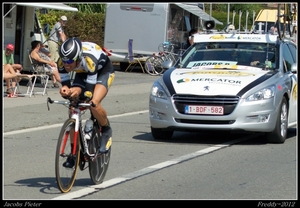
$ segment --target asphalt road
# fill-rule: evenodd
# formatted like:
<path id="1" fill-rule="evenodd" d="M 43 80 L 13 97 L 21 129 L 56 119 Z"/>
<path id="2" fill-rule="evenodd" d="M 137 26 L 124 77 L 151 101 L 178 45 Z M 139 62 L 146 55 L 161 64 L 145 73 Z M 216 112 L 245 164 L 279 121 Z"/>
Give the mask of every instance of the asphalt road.
<path id="1" fill-rule="evenodd" d="M 148 101 L 151 84 L 158 78 L 138 72 L 126 73 L 117 71 L 115 80 L 103 104 L 107 111 L 113 130 L 113 139 L 111 160 L 104 182 L 98 185 L 93 185 L 89 177 L 88 170 L 78 172 L 76 183 L 68 194 L 60 194 L 55 181 L 54 160 L 57 138 L 62 124 L 67 117 L 67 109 L 60 105 L 51 105 L 48 112 L 46 101 L 48 96 L 53 99 L 61 99 L 57 89 L 48 89 L 48 95 L 37 95 L 33 97 L 3 98 L 3 131 L 3 197 L 8 206 L 13 204 L 9 200 L 14 200 L 20 203 L 43 200 L 40 207 L 46 205 L 47 200 L 63 200 L 76 199 L 80 202 L 89 203 L 85 200 L 152 200 L 202 200 L 197 203 L 205 206 L 206 202 L 220 202 L 219 205 L 224 205 L 228 201 L 244 201 L 251 200 L 250 204 L 256 207 L 270 207 L 268 203 L 280 203 L 293 201 L 298 198 L 297 167 L 298 163 L 297 154 L 297 134 L 296 129 L 290 129 L 288 138 L 284 144 L 267 144 L 262 135 L 242 134 L 225 134 L 217 132 L 202 132 L 196 133 L 176 132 L 171 140 L 154 140 L 150 130 L 148 112 Z"/>

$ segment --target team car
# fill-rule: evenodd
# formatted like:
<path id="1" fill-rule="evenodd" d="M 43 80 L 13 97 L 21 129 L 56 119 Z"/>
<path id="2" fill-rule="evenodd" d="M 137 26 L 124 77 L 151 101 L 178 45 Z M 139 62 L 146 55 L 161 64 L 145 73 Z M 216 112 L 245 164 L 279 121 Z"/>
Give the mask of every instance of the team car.
<path id="1" fill-rule="evenodd" d="M 297 44 L 286 38 L 280 40 L 276 34 L 249 34 L 223 33 L 221 34 L 194 34 L 194 44 L 187 49 L 180 59 L 152 84 L 149 100 L 149 113 L 152 136 L 156 139 L 168 139 L 172 138 L 174 131 L 185 131 L 218 130 L 252 132 L 263 132 L 269 143 L 285 143 L 288 128 L 295 128 L 297 124 Z"/>

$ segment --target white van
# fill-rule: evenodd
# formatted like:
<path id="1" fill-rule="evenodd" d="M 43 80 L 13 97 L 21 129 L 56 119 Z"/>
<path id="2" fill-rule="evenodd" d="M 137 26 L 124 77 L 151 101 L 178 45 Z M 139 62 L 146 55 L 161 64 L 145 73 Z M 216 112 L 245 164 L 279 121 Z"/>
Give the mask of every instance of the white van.
<path id="1" fill-rule="evenodd" d="M 120 62 L 120 67 L 123 71 L 128 65 L 128 61 L 126 57 L 128 50 L 128 40 L 133 38 L 133 49 L 134 53 L 146 56 L 150 56 L 154 53 L 158 53 L 158 45 L 166 41 L 176 43 L 179 48 L 182 48 L 182 45 L 186 43 L 186 40 L 189 30 L 193 28 L 198 29 L 202 29 L 202 20 L 205 21 L 212 20 L 217 24 L 223 25 L 223 23 L 217 20 L 206 13 L 197 5 L 178 3 L 171 4 L 167 3 L 107 3 L 106 10 L 105 28 L 104 37 L 104 47 L 112 51 L 110 58 L 113 62 Z"/>
<path id="2" fill-rule="evenodd" d="M 15 44 L 14 56 L 15 62 L 23 65 L 23 72 L 30 71 L 30 63 L 28 57 L 28 53 L 27 49 L 31 47 L 31 42 L 34 40 L 39 40 L 47 44 L 42 28 L 40 24 L 37 16 L 35 12 L 37 8 L 52 9 L 71 11 L 78 11 L 77 9 L 66 5 L 62 3 L 21 3 L 9 4 L 5 3 L 3 6 L 4 13 L 3 18 L 3 29 L 4 33 L 3 40 L 3 49 L 9 43 Z"/>

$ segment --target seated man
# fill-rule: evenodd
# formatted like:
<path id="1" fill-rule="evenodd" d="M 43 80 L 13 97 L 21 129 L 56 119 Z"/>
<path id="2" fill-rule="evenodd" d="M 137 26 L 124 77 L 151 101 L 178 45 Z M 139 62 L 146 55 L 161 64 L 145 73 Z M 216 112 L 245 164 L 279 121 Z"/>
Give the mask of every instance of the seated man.
<path id="1" fill-rule="evenodd" d="M 57 68 L 57 64 L 49 58 L 49 54 L 47 55 L 46 56 L 45 52 L 41 52 L 42 42 L 38 41 L 32 41 L 31 46 L 32 46 L 32 50 L 30 54 L 31 57 L 34 65 L 37 70 L 46 70 L 46 72 L 50 72 L 52 76 L 53 86 L 53 87 L 58 88 L 59 88 L 59 85 L 57 83 L 57 82 L 61 82 L 60 80 L 60 76 Z"/>
<path id="2" fill-rule="evenodd" d="M 20 72 L 23 68 L 22 65 L 14 63 L 14 55 L 13 57 L 14 45 L 12 44 L 8 44 L 3 52 L 3 65 L 10 64 L 13 69 L 14 69 L 15 73 L 20 74 Z M 7 87 L 7 93 L 9 94 L 13 93 L 14 89 L 16 86 L 16 79 L 8 79 L 10 78 L 6 79 L 5 80 Z"/>

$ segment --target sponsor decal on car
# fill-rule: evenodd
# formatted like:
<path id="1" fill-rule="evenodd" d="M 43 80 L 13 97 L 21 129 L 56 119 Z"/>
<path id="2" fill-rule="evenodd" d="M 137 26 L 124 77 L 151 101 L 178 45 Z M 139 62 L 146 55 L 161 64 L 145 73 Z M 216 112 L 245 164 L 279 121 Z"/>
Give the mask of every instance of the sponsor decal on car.
<path id="1" fill-rule="evenodd" d="M 236 80 L 225 78 L 226 79 L 219 78 L 215 78 L 216 77 L 212 78 L 192 78 L 194 79 L 185 78 L 177 80 L 178 85 L 179 84 L 181 83 L 196 82 L 205 82 L 218 84 L 221 83 L 232 84 L 237 85 L 241 85 L 241 81 L 240 80 Z"/>
<path id="2" fill-rule="evenodd" d="M 231 71 L 215 70 L 204 70 L 200 71 L 193 71 L 180 73 L 180 75 L 195 74 L 209 74 L 216 75 L 233 76 L 255 76 L 255 74 L 253 73 L 237 71 Z"/>
<path id="3" fill-rule="evenodd" d="M 187 68 L 191 68 L 201 66 L 207 66 L 222 65 L 228 65 L 226 66 L 231 65 L 229 66 L 234 65 L 235 65 L 238 63 L 234 61 L 220 61 L 216 60 L 218 61 L 193 61 L 188 64 Z"/>

